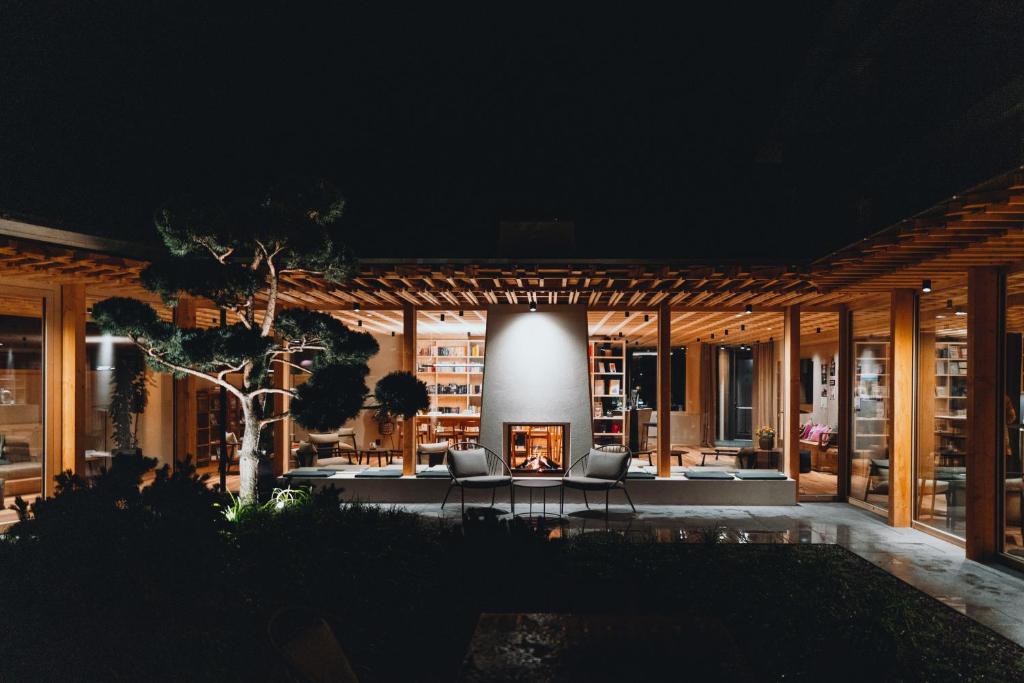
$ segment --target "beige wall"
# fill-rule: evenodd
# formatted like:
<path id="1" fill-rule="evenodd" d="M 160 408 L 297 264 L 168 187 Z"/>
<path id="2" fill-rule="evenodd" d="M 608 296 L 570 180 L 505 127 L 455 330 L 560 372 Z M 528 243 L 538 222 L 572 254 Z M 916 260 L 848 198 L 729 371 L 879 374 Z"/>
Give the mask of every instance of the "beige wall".
<path id="1" fill-rule="evenodd" d="M 809 421 L 819 424 L 826 424 L 834 427 L 838 426 L 838 362 L 838 344 L 834 342 L 819 344 L 813 344 L 802 341 L 800 354 L 802 359 L 811 359 L 814 365 L 812 375 L 812 401 L 810 413 L 801 413 L 801 425 Z M 825 384 L 821 383 L 821 368 L 823 364 L 827 367 L 830 361 L 835 361 L 837 376 L 827 376 Z M 826 398 L 822 399 L 821 392 L 824 387 L 827 392 Z M 830 380 L 835 380 L 837 384 L 833 386 L 828 385 Z"/>

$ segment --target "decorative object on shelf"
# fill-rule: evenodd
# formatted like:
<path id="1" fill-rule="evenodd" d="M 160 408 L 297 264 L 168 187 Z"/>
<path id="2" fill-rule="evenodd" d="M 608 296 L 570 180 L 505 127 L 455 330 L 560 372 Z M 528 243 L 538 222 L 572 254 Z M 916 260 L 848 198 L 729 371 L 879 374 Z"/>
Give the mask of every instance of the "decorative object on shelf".
<path id="1" fill-rule="evenodd" d="M 775 439 L 776 433 L 774 428 L 769 425 L 762 425 L 756 432 L 758 439 L 760 449 L 765 450 L 770 450 L 774 448 L 775 444 Z"/>

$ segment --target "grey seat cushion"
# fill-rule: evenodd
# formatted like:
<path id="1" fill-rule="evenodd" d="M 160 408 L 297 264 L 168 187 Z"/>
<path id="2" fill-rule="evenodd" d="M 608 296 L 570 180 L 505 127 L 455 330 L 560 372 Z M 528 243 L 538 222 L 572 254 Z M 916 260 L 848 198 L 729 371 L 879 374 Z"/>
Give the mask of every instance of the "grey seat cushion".
<path id="1" fill-rule="evenodd" d="M 584 476 L 589 478 L 614 480 L 619 478 L 627 465 L 629 457 L 628 453 L 607 452 L 596 449 L 591 449 L 585 461 Z"/>
<path id="2" fill-rule="evenodd" d="M 614 479 L 604 479 L 582 476 L 573 476 L 563 478 L 563 485 L 569 488 L 588 490 L 604 490 L 615 487 L 619 485 Z"/>
<path id="3" fill-rule="evenodd" d="M 448 462 L 453 475 L 458 479 L 473 477 L 488 476 L 489 472 L 486 452 L 483 448 L 473 448 L 460 450 L 452 449 L 448 451 Z"/>
<path id="4" fill-rule="evenodd" d="M 415 476 L 418 478 L 437 478 L 450 479 L 451 476 L 447 468 L 443 466 L 434 466 L 432 467 L 428 467 L 417 472 Z"/>
<path id="5" fill-rule="evenodd" d="M 513 479 L 509 476 L 496 476 L 483 475 L 479 476 L 474 476 L 464 477 L 456 479 L 457 483 L 467 488 L 492 488 L 503 485 L 510 484 Z"/>
<path id="6" fill-rule="evenodd" d="M 395 468 L 370 468 L 359 472 L 354 476 L 357 478 L 402 478 L 402 470 Z"/>
<path id="7" fill-rule="evenodd" d="M 317 468 L 313 467 L 299 467 L 291 470 L 284 475 L 285 477 L 292 478 L 322 478 L 329 477 L 337 472 L 334 470 Z"/>
<path id="8" fill-rule="evenodd" d="M 734 478 L 730 473 L 720 470 L 696 470 L 692 469 L 686 471 L 685 474 L 686 478 L 692 480 L 733 480 Z"/>
<path id="9" fill-rule="evenodd" d="M 739 470 L 735 475 L 737 478 L 745 480 L 785 480 L 789 478 L 784 473 L 773 470 Z"/>
<path id="10" fill-rule="evenodd" d="M 645 480 L 656 479 L 656 475 L 653 473 L 640 470 L 631 470 L 627 473 L 626 478 L 629 479 Z"/>

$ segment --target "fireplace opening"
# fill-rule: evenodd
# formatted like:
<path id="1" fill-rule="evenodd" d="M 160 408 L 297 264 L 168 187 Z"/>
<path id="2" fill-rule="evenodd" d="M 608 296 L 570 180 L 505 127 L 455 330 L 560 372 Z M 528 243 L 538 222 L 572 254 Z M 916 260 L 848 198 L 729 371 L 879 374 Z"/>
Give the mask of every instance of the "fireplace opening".
<path id="1" fill-rule="evenodd" d="M 563 474 L 567 465 L 568 425 L 563 423 L 505 423 L 506 460 L 514 475 L 521 476 L 559 475 Z"/>

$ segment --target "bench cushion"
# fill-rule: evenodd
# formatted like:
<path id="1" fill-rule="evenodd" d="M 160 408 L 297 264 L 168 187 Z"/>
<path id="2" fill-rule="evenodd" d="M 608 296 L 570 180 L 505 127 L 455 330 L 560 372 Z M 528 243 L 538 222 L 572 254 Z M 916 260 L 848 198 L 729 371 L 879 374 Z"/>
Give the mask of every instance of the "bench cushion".
<path id="1" fill-rule="evenodd" d="M 740 479 L 745 480 L 785 480 L 789 478 L 783 473 L 776 470 L 743 470 L 736 472 L 735 476 Z"/>
<path id="2" fill-rule="evenodd" d="M 605 490 L 617 487 L 619 483 L 614 480 L 607 479 L 603 479 L 581 476 L 573 476 L 563 478 L 563 484 L 565 487 L 585 490 Z"/>
<path id="3" fill-rule="evenodd" d="M 299 467 L 291 470 L 283 475 L 284 476 L 290 478 L 325 478 L 337 473 L 335 470 L 317 468 L 313 467 Z"/>
<path id="4" fill-rule="evenodd" d="M 482 475 L 478 476 L 465 477 L 457 479 L 457 483 L 467 488 L 494 488 L 498 486 L 507 485 L 512 482 L 511 476 L 494 476 Z"/>
<path id="5" fill-rule="evenodd" d="M 354 476 L 357 478 L 401 478 L 403 473 L 401 469 L 395 468 L 369 468 L 359 472 Z"/>
<path id="6" fill-rule="evenodd" d="M 691 469 L 684 472 L 688 480 L 732 480 L 734 477 L 728 472 L 720 470 L 703 470 Z"/>
<path id="7" fill-rule="evenodd" d="M 450 479 L 451 476 L 446 466 L 437 466 L 427 467 L 418 471 L 415 476 L 418 478 L 437 478 Z"/>

